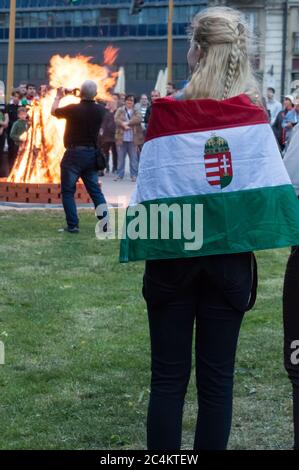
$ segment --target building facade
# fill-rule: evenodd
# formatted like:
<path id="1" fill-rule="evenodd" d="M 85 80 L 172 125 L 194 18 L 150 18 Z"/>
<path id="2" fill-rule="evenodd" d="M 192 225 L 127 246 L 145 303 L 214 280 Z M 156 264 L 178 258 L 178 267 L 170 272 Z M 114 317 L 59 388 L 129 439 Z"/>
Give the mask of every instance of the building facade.
<path id="1" fill-rule="evenodd" d="M 15 83 L 25 80 L 38 84 L 46 80 L 48 63 L 51 56 L 58 53 L 62 55 L 68 54 L 72 55 L 81 54 L 93 57 L 95 62 L 101 63 L 103 59 L 103 51 L 109 45 L 119 48 L 116 66 L 124 66 L 126 77 L 127 91 L 136 93 L 149 92 L 154 84 L 160 69 L 165 68 L 167 60 L 167 26 L 168 0 L 146 0 L 142 12 L 137 15 L 129 15 L 130 0 L 79 0 L 75 6 L 70 6 L 68 0 L 17 0 L 15 71 Z M 188 77 L 188 68 L 186 63 L 187 41 L 187 27 L 192 16 L 207 5 L 206 0 L 175 0 L 173 33 L 174 37 L 173 80 L 178 84 Z M 0 80 L 6 77 L 6 67 L 9 15 L 9 0 L 0 0 Z"/>
<path id="2" fill-rule="evenodd" d="M 127 91 L 136 93 L 149 92 L 154 85 L 159 70 L 167 65 L 167 26 L 168 0 L 146 0 L 141 14 L 129 15 L 130 0 L 79 0 L 75 6 L 70 6 L 68 0 L 17 0 L 15 74 L 15 82 L 28 81 L 38 84 L 47 81 L 47 68 L 51 56 L 57 53 L 75 55 L 79 53 L 93 57 L 95 62 L 101 63 L 104 49 L 110 44 L 120 49 L 115 67 L 124 66 L 126 75 Z M 188 47 L 187 28 L 193 15 L 208 5 L 226 5 L 236 7 L 243 11 L 257 40 L 255 47 L 255 66 L 264 91 L 268 85 L 276 88 L 278 98 L 281 93 L 290 93 L 292 81 L 299 79 L 299 0 L 241 0 L 237 1 L 217 0 L 175 0 L 173 33 L 174 37 L 173 78 L 178 85 L 188 77 L 186 55 Z M 0 79 L 5 81 L 6 75 L 9 11 L 9 0 L 0 0 Z"/>
<path id="3" fill-rule="evenodd" d="M 299 0 L 238 0 L 234 1 L 220 0 L 210 0 L 208 5 L 225 5 L 235 7 L 245 12 L 250 12 L 254 17 L 255 32 L 257 41 L 257 70 L 260 78 L 263 91 L 265 93 L 268 86 L 275 88 L 277 98 L 281 98 L 282 96 L 291 92 L 296 88 L 299 88 L 299 81 L 297 85 L 294 82 L 299 79 Z"/>

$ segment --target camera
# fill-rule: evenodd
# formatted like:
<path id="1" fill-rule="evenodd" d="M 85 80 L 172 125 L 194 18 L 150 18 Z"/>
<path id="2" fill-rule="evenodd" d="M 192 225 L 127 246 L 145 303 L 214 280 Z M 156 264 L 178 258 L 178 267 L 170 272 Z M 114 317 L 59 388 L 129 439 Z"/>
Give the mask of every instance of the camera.
<path id="1" fill-rule="evenodd" d="M 71 89 L 65 88 L 64 90 L 64 94 L 67 95 L 72 95 L 76 97 L 80 97 L 80 89 L 78 88 Z"/>

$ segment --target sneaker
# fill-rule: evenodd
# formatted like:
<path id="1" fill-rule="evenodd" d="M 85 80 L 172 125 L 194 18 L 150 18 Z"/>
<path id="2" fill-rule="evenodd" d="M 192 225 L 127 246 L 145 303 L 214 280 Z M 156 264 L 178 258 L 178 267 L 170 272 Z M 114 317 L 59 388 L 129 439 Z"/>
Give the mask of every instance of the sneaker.
<path id="1" fill-rule="evenodd" d="M 79 232 L 79 227 L 66 227 L 64 228 L 58 229 L 58 232 L 60 233 L 69 232 L 67 233 L 78 234 Z"/>
<path id="2" fill-rule="evenodd" d="M 121 177 L 117 176 L 114 180 L 114 181 L 118 181 L 123 180 L 123 177 Z"/>
<path id="3" fill-rule="evenodd" d="M 136 178 L 137 179 L 134 175 L 132 178 L 131 176 L 131 181 L 134 182 L 136 182 Z"/>

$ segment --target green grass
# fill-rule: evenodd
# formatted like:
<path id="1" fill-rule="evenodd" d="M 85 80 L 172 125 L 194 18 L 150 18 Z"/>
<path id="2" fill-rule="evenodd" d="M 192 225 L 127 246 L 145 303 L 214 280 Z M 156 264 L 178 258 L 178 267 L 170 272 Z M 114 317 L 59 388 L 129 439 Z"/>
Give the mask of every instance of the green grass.
<path id="1" fill-rule="evenodd" d="M 0 366 L 0 383 L 1 449 L 145 449 L 145 425 L 149 393 L 150 365 L 149 337 L 146 310 L 141 294 L 143 263 L 118 264 L 118 241 L 98 241 L 94 235 L 95 219 L 90 211 L 81 212 L 81 231 L 80 235 L 58 234 L 55 229 L 63 223 L 63 214 L 58 211 L 16 212 L 0 212 L 0 340 L 5 343 L 7 364 Z M 279 250 L 258 253 L 258 261 L 260 278 L 259 294 L 255 309 L 246 315 L 241 332 L 236 369 L 234 420 L 230 443 L 231 449 L 284 449 L 292 447 L 291 390 L 283 368 L 281 303 L 282 282 L 288 250 Z M 193 371 L 185 406 L 183 448 L 192 449 L 196 412 L 196 391 Z"/>

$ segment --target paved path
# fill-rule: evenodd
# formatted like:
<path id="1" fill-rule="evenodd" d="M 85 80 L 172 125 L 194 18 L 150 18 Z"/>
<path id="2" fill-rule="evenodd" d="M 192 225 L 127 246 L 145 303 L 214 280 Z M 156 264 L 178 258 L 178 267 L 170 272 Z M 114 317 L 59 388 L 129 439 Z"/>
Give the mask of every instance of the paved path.
<path id="1" fill-rule="evenodd" d="M 102 188 L 107 201 L 110 206 L 116 206 L 125 207 L 127 206 L 136 183 L 131 182 L 130 178 L 127 174 L 123 180 L 119 181 L 114 181 L 115 175 L 108 174 L 100 178 L 100 180 L 102 183 Z M 26 209 L 30 210 L 35 209 L 39 210 L 44 209 L 62 209 L 62 205 L 46 204 L 42 204 L 0 203 L 0 210 L 19 209 Z M 83 208 L 87 208 L 94 207 L 90 204 L 84 204 L 77 207 Z"/>

